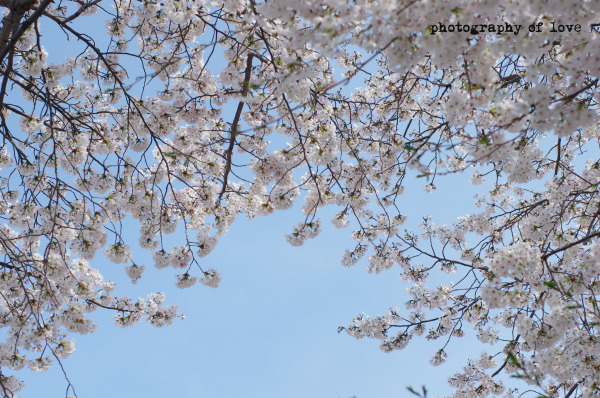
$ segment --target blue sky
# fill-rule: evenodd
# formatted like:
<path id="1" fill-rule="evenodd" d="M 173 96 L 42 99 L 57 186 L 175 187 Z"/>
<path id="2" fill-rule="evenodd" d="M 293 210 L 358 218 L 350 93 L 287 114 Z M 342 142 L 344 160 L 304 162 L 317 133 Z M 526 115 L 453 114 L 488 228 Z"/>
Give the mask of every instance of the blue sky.
<path id="1" fill-rule="evenodd" d="M 202 260 L 202 266 L 214 266 L 223 274 L 223 283 L 217 290 L 198 285 L 182 291 L 173 286 L 175 281 L 172 270 L 158 270 L 153 267 L 150 253 L 137 249 L 134 261 L 147 264 L 147 270 L 137 285 L 132 285 L 125 275 L 122 265 L 114 265 L 99 255 L 93 262 L 106 278 L 118 283 L 116 294 L 136 298 L 155 291 L 165 291 L 168 304 L 178 304 L 188 319 L 158 330 L 144 322 L 125 330 L 113 324 L 111 313 L 99 311 L 91 315 L 99 325 L 97 333 L 76 337 L 76 352 L 62 363 L 79 396 L 89 398 L 110 396 L 156 398 L 169 396 L 188 397 L 352 397 L 399 397 L 408 395 L 407 386 L 420 387 L 424 383 L 434 396 L 450 392 L 445 379 L 466 363 L 467 358 L 478 356 L 480 345 L 471 331 L 463 339 L 455 339 L 448 350 L 449 361 L 435 369 L 428 362 L 442 342 L 427 342 L 424 337 L 414 339 L 405 350 L 386 354 L 378 350 L 378 341 L 364 339 L 358 341 L 344 333 L 336 334 L 337 325 L 345 325 L 362 311 L 370 315 L 382 314 L 391 306 L 403 308 L 408 285 L 398 280 L 399 268 L 393 268 L 376 275 L 365 272 L 366 259 L 350 269 L 339 264 L 343 250 L 355 243 L 350 237 L 351 227 L 338 231 L 328 221 L 334 209 L 324 209 L 322 216 L 324 230 L 320 236 L 301 247 L 291 247 L 283 237 L 302 217 L 299 202 L 293 209 L 250 221 L 240 219 L 234 223 L 213 252 Z M 421 216 L 431 214 L 437 222 L 448 222 L 472 209 L 464 198 L 472 196 L 465 175 L 439 179 L 439 189 L 428 195 L 422 191 L 423 180 L 413 179 L 413 188 L 408 186 L 400 202 L 410 217 L 407 224 L 418 225 Z M 25 397 L 63 397 L 66 383 L 58 365 L 41 375 L 26 370 L 27 386 L 23 392 Z M 134 234 L 138 227 L 129 223 L 125 226 Z"/>

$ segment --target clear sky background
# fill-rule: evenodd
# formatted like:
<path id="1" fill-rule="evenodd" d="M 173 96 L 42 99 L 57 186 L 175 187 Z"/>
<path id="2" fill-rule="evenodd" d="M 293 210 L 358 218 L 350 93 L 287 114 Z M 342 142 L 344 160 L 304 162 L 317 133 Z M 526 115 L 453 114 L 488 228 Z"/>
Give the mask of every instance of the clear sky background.
<path id="1" fill-rule="evenodd" d="M 345 248 L 353 248 L 356 242 L 351 239 L 352 226 L 338 231 L 328 222 L 336 209 L 332 207 L 322 211 L 323 233 L 301 247 L 292 247 L 283 238 L 303 218 L 300 199 L 293 209 L 250 221 L 238 218 L 210 255 L 201 260 L 203 268 L 216 267 L 223 276 L 221 287 L 213 289 L 198 284 L 187 290 L 176 289 L 173 269 L 160 270 L 154 269 L 151 253 L 137 247 L 138 223 L 129 221 L 124 224 L 137 264 L 146 264 L 146 271 L 137 285 L 132 285 L 121 266 L 112 264 L 100 253 L 92 263 L 108 279 L 117 283 L 115 294 L 135 299 L 157 291 L 166 292 L 166 304 L 177 304 L 188 319 L 184 322 L 177 320 L 173 326 L 157 329 L 144 322 L 125 330 L 113 324 L 111 311 L 100 311 L 90 314 L 99 326 L 96 333 L 76 337 L 76 352 L 63 362 L 64 369 L 80 398 L 121 397 L 137 398 L 248 397 L 380 398 L 410 396 L 405 387 L 426 385 L 433 397 L 451 393 L 446 379 L 466 364 L 468 358 L 477 358 L 482 347 L 466 324 L 467 337 L 456 339 L 447 349 L 449 360 L 437 368 L 428 362 L 446 340 L 427 342 L 424 337 L 415 338 L 405 350 L 386 354 L 378 349 L 379 341 L 363 339 L 358 341 L 345 333 L 337 334 L 338 325 L 347 326 L 352 318 L 363 312 L 373 316 L 387 312 L 390 306 L 404 308 L 407 284 L 399 280 L 400 268 L 396 267 L 376 275 L 366 273 L 367 257 L 350 269 L 339 264 Z M 468 184 L 471 171 L 459 175 L 443 177 L 435 182 L 439 189 L 428 195 L 423 191 L 426 181 L 412 177 L 404 184 L 408 187 L 398 201 L 403 214 L 410 217 L 404 227 L 415 229 L 425 215 L 432 215 L 436 224 L 452 223 L 460 216 L 475 212 L 473 195 L 482 189 Z M 23 370 L 27 385 L 23 391 L 24 397 L 60 397 L 65 395 L 66 383 L 60 367 L 56 364 L 43 375 Z M 59 62 L 77 46 L 73 41 L 65 42 L 63 33 L 46 24 L 41 28 L 51 62 Z M 99 17 L 86 18 L 84 27 L 101 47 L 105 32 L 104 23 Z M 177 233 L 166 238 L 170 244 L 176 244 L 181 235 Z M 458 276 L 443 274 L 447 284 Z M 130 77 L 139 76 L 131 64 Z M 428 286 L 436 286 L 433 278 Z"/>
<path id="2" fill-rule="evenodd" d="M 203 259 L 201 264 L 218 268 L 224 277 L 219 289 L 211 289 L 198 284 L 187 290 L 175 289 L 173 271 L 154 269 L 150 254 L 142 250 L 135 250 L 135 262 L 147 264 L 147 270 L 137 285 L 131 285 L 121 266 L 110 263 L 101 255 L 92 262 L 107 279 L 117 282 L 116 294 L 136 298 L 157 291 L 166 292 L 168 304 L 178 304 L 187 318 L 184 322 L 177 320 L 172 326 L 157 329 L 144 322 L 126 330 L 114 325 L 110 311 L 101 311 L 91 314 L 99 326 L 95 334 L 76 337 L 76 352 L 62 363 L 80 398 L 120 397 L 153 398 L 172 396 L 182 397 L 299 397 L 364 398 L 409 396 L 406 387 L 426 385 L 434 396 L 451 392 L 445 380 L 470 358 L 477 357 L 481 346 L 473 331 L 461 339 L 454 339 L 448 349 L 449 360 L 437 368 L 428 362 L 444 340 L 429 342 L 423 337 L 415 338 L 405 350 L 386 354 L 378 349 L 378 341 L 369 339 L 356 340 L 345 333 L 337 334 L 337 325 L 345 325 L 362 311 L 370 315 L 384 314 L 390 306 L 403 308 L 408 285 L 399 280 L 399 267 L 375 275 L 365 272 L 366 258 L 350 269 L 340 265 L 343 250 L 355 243 L 349 236 L 352 228 L 337 230 L 327 221 L 334 212 L 323 210 L 324 232 L 301 247 L 292 247 L 283 238 L 302 217 L 299 204 L 293 209 L 250 221 L 241 219 L 232 225 L 213 253 Z M 438 222 L 454 220 L 455 215 L 468 212 L 471 193 L 463 179 L 451 176 L 440 181 L 440 189 L 428 195 L 416 183 L 413 190 L 407 188 L 400 202 L 412 225 L 419 224 L 420 215 L 432 214 Z M 60 367 L 56 366 L 42 375 L 26 371 L 27 384 L 24 397 L 63 397 L 66 386 Z M 131 233 L 135 235 L 137 227 L 130 223 Z"/>

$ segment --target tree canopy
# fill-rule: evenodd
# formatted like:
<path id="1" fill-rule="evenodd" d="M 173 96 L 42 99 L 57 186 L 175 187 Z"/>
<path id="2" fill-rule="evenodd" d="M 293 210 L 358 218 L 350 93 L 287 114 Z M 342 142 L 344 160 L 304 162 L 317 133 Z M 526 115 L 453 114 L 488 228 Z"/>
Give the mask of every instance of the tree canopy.
<path id="1" fill-rule="evenodd" d="M 10 398 L 22 388 L 23 380 L 5 372 L 27 367 L 40 373 L 73 352 L 72 335 L 94 332 L 96 326 L 87 315 L 96 310 L 113 311 L 116 324 L 127 328 L 143 320 L 161 328 L 182 315 L 157 292 L 136 300 L 114 295 L 115 284 L 106 281 L 93 260 L 101 250 L 113 263 L 122 264 L 133 283 L 141 277 L 145 267 L 136 263 L 122 224 L 138 220 L 140 246 L 152 252 L 156 268 L 175 268 L 175 285 L 183 289 L 199 283 L 216 289 L 221 281 L 220 272 L 198 261 L 209 254 L 238 217 L 254 218 L 290 208 L 301 199 L 304 216 L 285 239 L 296 247 L 320 234 L 318 211 L 326 205 L 338 209 L 331 223 L 340 230 L 352 224 L 356 245 L 343 252 L 341 264 L 350 267 L 363 260 L 371 273 L 398 266 L 411 296 L 405 307 L 374 318 L 362 314 L 340 329 L 357 338 L 376 338 L 385 353 L 404 348 L 416 335 L 439 341 L 440 349 L 431 361 L 434 366 L 446 361 L 445 346 L 473 326 L 481 342 L 495 346 L 449 378 L 455 397 L 513 396 L 513 391 L 498 376 L 502 372 L 517 376 L 546 398 L 600 396 L 600 314 L 596 292 L 600 287 L 600 167 L 599 152 L 600 2 L 593 0 L 345 0 L 216 0 L 212 1 L 146 0 L 0 0 L 4 13 L 0 33 L 0 218 L 0 323 L 9 335 L 0 345 L 0 392 Z M 436 190 L 436 180 L 453 173 L 471 173 L 470 182 L 483 188 L 473 202 L 478 212 L 460 217 L 451 225 L 437 225 L 427 216 L 417 232 L 401 228 L 407 217 L 397 203 L 407 178 L 421 177 L 426 191 Z M 431 273 L 457 273 L 459 282 L 434 286 L 426 280 Z M 186 241 L 168 248 L 162 238 L 180 229 Z M 85 30 L 87 20 L 105 19 L 105 30 Z M 48 53 L 51 43 L 66 43 L 60 54 Z M 60 35 L 42 35 L 45 25 L 59 28 Z"/>

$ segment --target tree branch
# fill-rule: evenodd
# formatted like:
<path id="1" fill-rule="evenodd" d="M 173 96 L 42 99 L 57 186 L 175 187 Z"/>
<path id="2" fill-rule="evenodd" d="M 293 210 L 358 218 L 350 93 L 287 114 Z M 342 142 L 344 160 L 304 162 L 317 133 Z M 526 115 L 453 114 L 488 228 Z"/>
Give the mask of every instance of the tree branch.
<path id="1" fill-rule="evenodd" d="M 11 40 L 4 46 L 0 52 L 0 64 L 3 62 L 5 57 L 16 44 L 21 37 L 27 30 L 42 14 L 45 10 L 54 0 L 42 0 L 42 1 L 36 10 L 32 14 L 31 16 L 24 21 L 18 31 L 14 34 L 12 36 Z"/>
<path id="2" fill-rule="evenodd" d="M 222 189 L 219 195 L 218 201 L 219 203 L 226 190 L 227 186 L 228 178 L 231 169 L 233 148 L 235 147 L 235 138 L 238 133 L 238 126 L 245 101 L 243 99 L 238 105 L 237 110 L 232 125 L 230 135 L 230 142 L 226 154 L 226 162 L 223 180 L 223 184 Z M 244 80 L 242 87 L 242 96 L 246 97 L 248 93 L 250 80 L 251 77 L 252 61 L 254 54 L 248 54 Z"/>
<path id="3" fill-rule="evenodd" d="M 554 250 L 553 251 L 542 256 L 542 260 L 545 260 L 552 255 L 568 249 L 569 248 L 577 245 L 584 242 L 597 236 L 600 236 L 600 231 L 593 234 L 587 236 L 569 244 L 561 248 Z"/>

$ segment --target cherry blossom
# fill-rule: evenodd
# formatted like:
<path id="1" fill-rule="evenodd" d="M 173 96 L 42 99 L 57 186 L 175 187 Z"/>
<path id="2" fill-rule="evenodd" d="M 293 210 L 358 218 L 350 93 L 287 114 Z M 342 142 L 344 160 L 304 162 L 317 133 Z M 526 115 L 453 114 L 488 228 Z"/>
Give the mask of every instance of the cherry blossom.
<path id="1" fill-rule="evenodd" d="M 324 227 L 317 211 L 327 206 L 336 207 L 331 223 L 357 241 L 341 255 L 342 266 L 365 263 L 367 273 L 381 274 L 395 268 L 408 286 L 406 307 L 373 317 L 362 313 L 343 329 L 355 338 L 378 338 L 381 350 L 388 353 L 405 348 L 415 336 L 440 344 L 430 364 L 436 366 L 447 360 L 446 346 L 464 335 L 468 323 L 488 350 L 448 379 L 456 397 L 513 396 L 520 393 L 497 377 L 502 372 L 518 376 L 546 397 L 587 397 L 600 395 L 597 291 L 600 274 L 600 184 L 598 90 L 600 74 L 599 7 L 596 1 L 272 0 L 113 1 L 0 0 L 4 13 L 0 33 L 0 216 L 0 318 L 8 336 L 0 345 L 0 392 L 10 398 L 24 386 L 19 377 L 5 375 L 5 369 L 44 371 L 75 352 L 74 335 L 92 333 L 97 327 L 88 315 L 99 309 L 113 312 L 115 324 L 127 328 L 143 320 L 161 328 L 184 316 L 159 292 L 135 299 L 113 295 L 116 286 L 101 275 L 99 253 L 122 268 L 134 284 L 141 278 L 146 266 L 134 263 L 134 243 L 152 253 L 155 268 L 174 273 L 171 282 L 179 288 L 218 287 L 223 276 L 210 265 L 210 254 L 239 217 L 250 219 L 299 206 L 303 216 L 284 238 L 297 247 L 318 236 Z M 415 180 L 426 193 L 439 194 L 436 180 L 457 173 L 481 190 L 473 200 L 474 214 L 458 215 L 453 225 L 438 225 L 426 214 L 404 214 L 398 199 Z M 66 42 L 67 35 L 78 44 L 57 55 L 47 40 Z M 91 31 L 77 30 L 75 22 L 104 20 Z M 52 25 L 65 36 L 50 38 L 40 33 Z M 442 32 L 441 26 L 471 26 L 465 32 Z M 417 231 L 403 227 L 408 218 L 422 220 Z M 122 228 L 133 224 L 140 229 L 133 240 Z M 446 282 L 429 283 L 430 273 L 439 272 Z M 184 236 L 174 247 L 165 243 L 166 236 Z M 213 53 L 222 54 L 223 65 L 215 65 Z"/>

